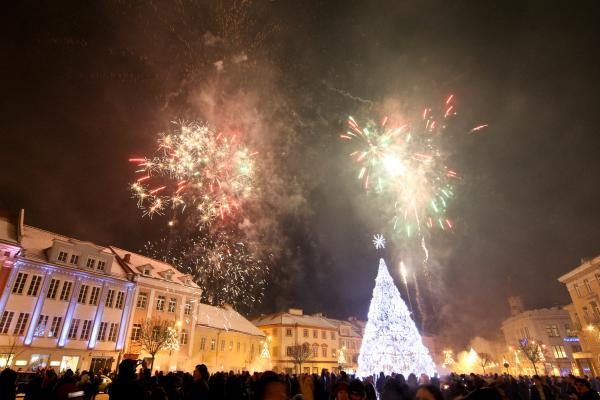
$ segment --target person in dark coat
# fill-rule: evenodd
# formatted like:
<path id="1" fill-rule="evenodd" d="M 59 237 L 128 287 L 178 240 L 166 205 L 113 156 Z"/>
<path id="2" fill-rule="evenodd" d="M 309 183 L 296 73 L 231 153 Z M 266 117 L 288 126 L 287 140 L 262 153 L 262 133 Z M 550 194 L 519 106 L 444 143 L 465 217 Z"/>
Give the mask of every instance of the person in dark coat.
<path id="1" fill-rule="evenodd" d="M 110 396 L 110 400 L 144 400 L 146 397 L 146 393 L 136 379 L 136 367 L 137 361 L 127 359 L 122 361 L 119 367 L 118 374 L 115 380 L 111 385 Z"/>
<path id="2" fill-rule="evenodd" d="M 193 372 L 193 382 L 189 383 L 184 389 L 184 400 L 197 400 L 208 399 L 210 398 L 209 394 L 210 394 L 208 382 L 209 375 L 207 367 L 203 364 L 198 364 L 195 368 Z"/>
<path id="3" fill-rule="evenodd" d="M 5 368 L 0 374 L 0 396 L 2 399 L 13 400 L 16 398 L 16 388 L 15 384 L 17 376 L 17 373 L 13 370 L 9 368 Z"/>
<path id="4" fill-rule="evenodd" d="M 533 378 L 534 385 L 531 388 L 531 400 L 554 400 L 554 397 L 549 387 L 545 384 L 540 376 L 536 375 Z"/>
<path id="5" fill-rule="evenodd" d="M 579 378 L 575 378 L 574 385 L 577 391 L 578 400 L 600 400 L 600 395 L 596 391 L 591 389 L 591 383 L 585 379 Z"/>

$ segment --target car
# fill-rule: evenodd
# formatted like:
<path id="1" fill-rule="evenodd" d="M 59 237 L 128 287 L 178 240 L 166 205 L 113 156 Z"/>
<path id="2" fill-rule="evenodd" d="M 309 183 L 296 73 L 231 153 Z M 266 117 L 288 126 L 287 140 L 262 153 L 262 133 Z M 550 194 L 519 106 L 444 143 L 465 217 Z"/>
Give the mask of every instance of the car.
<path id="1" fill-rule="evenodd" d="M 106 391 L 108 387 L 112 382 L 112 381 L 109 377 L 105 375 L 101 375 L 100 378 L 100 382 L 98 386 L 98 392 L 106 392 Z"/>

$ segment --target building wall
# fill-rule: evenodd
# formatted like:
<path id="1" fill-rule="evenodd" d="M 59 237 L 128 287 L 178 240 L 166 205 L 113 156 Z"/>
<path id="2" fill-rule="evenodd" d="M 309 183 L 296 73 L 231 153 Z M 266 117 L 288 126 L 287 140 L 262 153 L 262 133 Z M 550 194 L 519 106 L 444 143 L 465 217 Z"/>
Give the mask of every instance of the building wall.
<path id="1" fill-rule="evenodd" d="M 280 372 L 301 372 L 320 373 L 323 368 L 332 371 L 339 369 L 338 361 L 339 335 L 335 328 L 324 329 L 324 328 L 305 325 L 279 325 L 262 326 L 258 327 L 270 338 L 270 343 L 269 347 L 274 370 Z M 304 362 L 299 371 L 299 365 L 295 365 L 292 357 L 288 355 L 287 349 L 296 345 L 302 345 L 308 343 L 312 351 L 316 344 L 317 349 L 316 356 L 312 355 L 309 359 Z"/>
<path id="2" fill-rule="evenodd" d="M 508 347 L 510 347 L 507 361 L 522 371 L 518 373 L 534 374 L 533 368 L 531 364 L 519 350 L 519 342 L 524 339 L 540 343 L 544 350 L 546 360 L 538 365 L 538 373 L 544 372 L 564 375 L 572 372 L 574 364 L 573 349 L 571 322 L 568 312 L 558 308 L 551 309 L 545 309 L 526 311 L 505 320 L 502 324 L 502 329 Z"/>
<path id="3" fill-rule="evenodd" d="M 583 261 L 580 265 L 559 278 L 559 281 L 565 285 L 573 304 L 568 308 L 571 316 L 573 329 L 579 336 L 581 351 L 574 354 L 582 374 L 583 373 L 600 375 L 600 256 L 593 259 Z"/>

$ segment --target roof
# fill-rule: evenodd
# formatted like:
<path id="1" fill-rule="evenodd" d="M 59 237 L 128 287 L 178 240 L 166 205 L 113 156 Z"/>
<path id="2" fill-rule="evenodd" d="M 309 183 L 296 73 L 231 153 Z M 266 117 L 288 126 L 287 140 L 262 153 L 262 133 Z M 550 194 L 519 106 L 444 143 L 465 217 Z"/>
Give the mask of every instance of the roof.
<path id="1" fill-rule="evenodd" d="M 584 275 L 590 272 L 594 269 L 600 268 L 600 254 L 592 259 L 586 261 L 581 263 L 581 265 L 571 270 L 558 278 L 558 281 L 562 283 L 567 283 L 573 279 L 578 279 L 582 275 Z"/>
<path id="2" fill-rule="evenodd" d="M 527 319 L 566 319 L 570 320 L 570 316 L 567 310 L 563 308 L 555 307 L 550 308 L 546 308 L 531 310 L 524 311 L 514 316 L 511 316 L 505 319 L 502 323 L 503 326 L 510 323 L 520 320 Z"/>
<path id="3" fill-rule="evenodd" d="M 320 315 L 316 316 L 310 315 L 297 315 L 286 312 L 273 313 L 275 314 L 264 315 L 254 319 L 252 322 L 257 326 L 282 325 L 292 326 L 295 325 L 306 326 L 337 330 L 337 325 L 335 325 L 327 318 Z"/>
<path id="4" fill-rule="evenodd" d="M 334 319 L 330 318 L 326 318 L 329 322 L 338 328 L 342 325 L 343 325 L 350 328 L 350 332 L 348 335 L 344 335 L 344 336 L 357 337 L 361 337 L 360 333 L 357 327 L 353 325 L 350 321 Z"/>
<path id="5" fill-rule="evenodd" d="M 171 271 L 171 281 L 188 287 L 199 288 L 199 286 L 191 280 L 190 275 L 180 272 L 177 268 L 170 264 L 139 254 L 127 250 L 121 249 L 115 246 L 109 246 L 110 249 L 118 258 L 119 263 L 129 269 L 138 276 L 142 276 L 146 278 L 151 278 L 163 281 L 166 281 L 165 274 L 166 272 Z M 143 275 L 142 272 L 146 266 L 150 266 L 149 271 L 149 275 Z"/>
<path id="6" fill-rule="evenodd" d="M 199 317 L 197 325 L 205 326 L 221 330 L 245 333 L 251 335 L 264 337 L 266 335 L 248 320 L 228 305 L 217 307 L 205 304 L 199 303 L 198 307 Z"/>
<path id="7" fill-rule="evenodd" d="M 18 245 L 18 240 L 16 227 L 8 218 L 4 217 L 0 217 L 0 240 L 7 243 Z"/>

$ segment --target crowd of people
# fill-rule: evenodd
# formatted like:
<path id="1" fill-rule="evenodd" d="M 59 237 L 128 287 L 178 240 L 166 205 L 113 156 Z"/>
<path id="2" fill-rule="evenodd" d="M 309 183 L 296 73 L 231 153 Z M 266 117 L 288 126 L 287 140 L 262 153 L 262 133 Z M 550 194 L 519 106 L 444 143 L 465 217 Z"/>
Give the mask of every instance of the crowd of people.
<path id="1" fill-rule="evenodd" d="M 336 374 L 324 370 L 319 374 L 280 374 L 270 371 L 262 373 L 251 373 L 218 372 L 211 375 L 204 364 L 196 366 L 192 373 L 178 372 L 163 373 L 156 370 L 153 375 L 143 362 L 125 360 L 120 364 L 116 374 L 111 374 L 112 383 L 105 388 L 110 400 L 366 400 L 489 400 L 600 400 L 600 379 L 574 376 L 562 377 L 551 376 L 515 377 L 508 375 L 465 375 L 451 374 L 442 378 L 411 374 L 406 377 L 400 374 L 372 376 L 365 379 L 358 379 L 343 372 Z M 25 400 L 94 400 L 98 393 L 100 385 L 99 376 L 84 371 L 80 373 L 68 370 L 59 376 L 52 368 L 38 370 L 28 383 L 24 392 Z M 0 399 L 14 400 L 16 395 L 16 372 L 7 367 L 0 374 Z"/>

